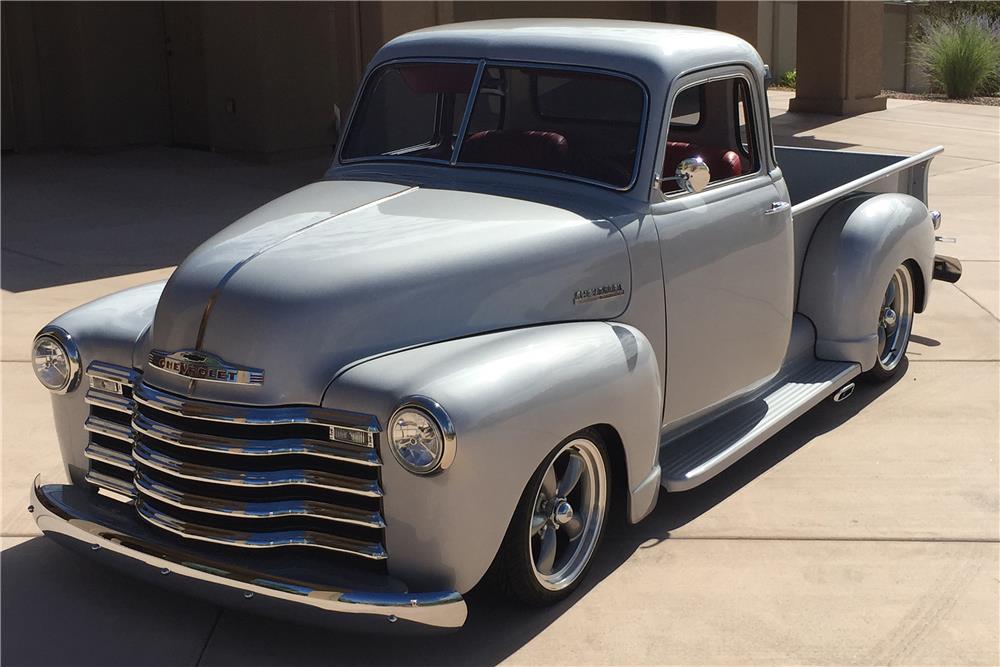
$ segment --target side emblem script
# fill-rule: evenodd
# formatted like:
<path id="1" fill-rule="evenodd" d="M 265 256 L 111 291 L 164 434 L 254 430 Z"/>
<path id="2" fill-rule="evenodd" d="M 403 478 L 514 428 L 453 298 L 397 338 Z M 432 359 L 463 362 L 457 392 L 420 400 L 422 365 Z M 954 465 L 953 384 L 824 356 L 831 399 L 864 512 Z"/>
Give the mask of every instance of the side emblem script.
<path id="1" fill-rule="evenodd" d="M 260 369 L 241 367 L 230 364 L 215 355 L 200 351 L 186 350 L 170 353 L 154 349 L 149 355 L 149 364 L 166 372 L 192 379 L 235 384 L 262 385 L 264 380 L 264 370 Z"/>
<path id="2" fill-rule="evenodd" d="M 587 289 L 577 290 L 574 295 L 573 303 L 578 304 L 616 297 L 625 294 L 621 283 L 616 283 Z"/>

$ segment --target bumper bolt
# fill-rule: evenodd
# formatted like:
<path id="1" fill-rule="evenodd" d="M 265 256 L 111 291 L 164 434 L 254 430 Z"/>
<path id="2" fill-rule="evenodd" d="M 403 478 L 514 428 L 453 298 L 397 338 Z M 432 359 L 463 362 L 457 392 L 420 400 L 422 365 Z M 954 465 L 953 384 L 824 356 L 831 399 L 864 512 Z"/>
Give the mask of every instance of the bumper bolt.
<path id="1" fill-rule="evenodd" d="M 160 570 L 160 574 L 162 575 L 166 575 L 170 574 L 170 570 L 167 568 L 163 568 Z"/>
<path id="2" fill-rule="evenodd" d="M 398 619 L 395 615 L 391 615 L 387 617 L 388 622 L 391 623 L 396 623 Z"/>
<path id="3" fill-rule="evenodd" d="M 245 591 L 242 596 L 246 599 L 251 599 L 254 595 L 255 594 L 251 591 Z"/>
<path id="4" fill-rule="evenodd" d="M 92 544 L 91 547 L 92 550 L 96 551 L 102 548 L 100 544 Z"/>
<path id="5" fill-rule="evenodd" d="M 33 505 L 29 505 L 27 508 L 27 510 L 29 513 L 33 513 L 35 508 L 34 507 Z"/>

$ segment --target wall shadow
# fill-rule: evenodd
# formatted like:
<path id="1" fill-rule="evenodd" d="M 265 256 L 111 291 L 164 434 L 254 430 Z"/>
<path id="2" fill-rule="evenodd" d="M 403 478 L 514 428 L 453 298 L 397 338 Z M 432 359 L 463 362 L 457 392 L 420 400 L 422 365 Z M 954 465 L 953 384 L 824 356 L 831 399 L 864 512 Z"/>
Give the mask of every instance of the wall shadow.
<path id="1" fill-rule="evenodd" d="M 330 157 L 326 156 L 271 164 L 244 162 L 221 154 L 174 148 L 148 147 L 94 154 L 57 152 L 4 155 L 0 179 L 3 195 L 0 206 L 3 227 L 0 287 L 6 291 L 19 292 L 139 272 L 176 265 L 207 238 L 248 212 L 286 192 L 322 178 Z"/>
<path id="2" fill-rule="evenodd" d="M 892 383 L 873 385 L 859 382 L 853 397 L 839 404 L 829 399 L 710 482 L 690 491 L 662 496 L 654 513 L 638 525 L 612 525 L 585 584 L 563 603 L 547 609 L 526 609 L 504 601 L 482 585 L 467 596 L 470 613 L 466 626 L 455 633 L 407 636 L 347 634 L 228 609 L 219 610 L 214 605 L 121 576 L 66 551 L 46 538 L 34 539 L 3 552 L 2 631 L 5 665 L 101 664 L 106 666 L 145 664 L 291 664 L 440 665 L 494 664 L 503 660 L 534 638 L 620 567 L 640 548 L 668 548 L 671 532 L 689 524 L 819 436 L 849 421 L 907 373 L 905 365 Z"/>

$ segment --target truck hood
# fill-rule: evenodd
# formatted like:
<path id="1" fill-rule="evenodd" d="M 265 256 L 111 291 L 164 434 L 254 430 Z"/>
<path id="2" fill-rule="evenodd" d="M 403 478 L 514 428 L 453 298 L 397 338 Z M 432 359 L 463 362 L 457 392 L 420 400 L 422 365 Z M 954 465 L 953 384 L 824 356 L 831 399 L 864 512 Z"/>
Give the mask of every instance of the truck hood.
<path id="1" fill-rule="evenodd" d="M 193 382 L 147 364 L 146 379 L 153 385 L 207 399 L 261 405 L 320 404 L 327 385 L 342 371 L 361 360 L 408 347 L 502 329 L 571 320 L 610 319 L 623 313 L 631 290 L 627 248 L 621 233 L 607 221 L 593 221 L 556 207 L 507 197 L 364 181 L 324 181 L 296 190 L 254 211 L 204 243 L 179 266 L 164 288 L 151 329 L 137 352 L 200 350 L 237 366 L 264 370 L 263 382 L 257 385 Z"/>

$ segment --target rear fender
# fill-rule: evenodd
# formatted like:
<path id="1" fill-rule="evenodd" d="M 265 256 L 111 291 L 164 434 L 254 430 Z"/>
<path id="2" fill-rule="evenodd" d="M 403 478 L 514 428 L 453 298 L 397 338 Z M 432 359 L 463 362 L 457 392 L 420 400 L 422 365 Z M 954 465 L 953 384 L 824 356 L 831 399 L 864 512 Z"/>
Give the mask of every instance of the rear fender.
<path id="1" fill-rule="evenodd" d="M 349 370 L 330 384 L 323 405 L 376 415 L 383 427 L 381 450 L 389 572 L 416 587 L 443 586 L 464 592 L 476 584 L 493 561 L 527 481 L 549 453 L 568 436 L 591 425 L 607 424 L 616 430 L 621 439 L 630 500 L 629 516 L 634 521 L 646 515 L 655 503 L 659 484 L 657 451 L 662 394 L 657 361 L 648 340 L 634 327 L 606 322 L 577 322 L 542 326 L 483 335 L 424 346 L 372 359 Z M 426 396 L 439 403 L 449 415 L 457 435 L 456 455 L 448 469 L 424 477 L 403 470 L 391 452 L 385 435 L 388 419 L 402 398 L 413 395 Z"/>
<path id="2" fill-rule="evenodd" d="M 919 312 L 926 308 L 933 271 L 934 249 L 934 232 L 927 207 L 913 196 L 890 193 L 852 197 L 834 204 L 821 219 L 809 244 L 805 259 L 799 296 L 799 311 L 812 321 L 817 332 L 816 355 L 822 359 L 859 362 L 865 371 L 874 366 L 877 355 L 877 324 L 879 307 L 892 274 L 899 265 L 909 261 L 916 267 L 915 309 Z"/>

